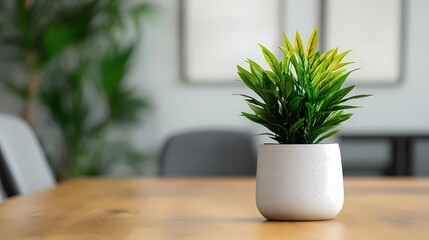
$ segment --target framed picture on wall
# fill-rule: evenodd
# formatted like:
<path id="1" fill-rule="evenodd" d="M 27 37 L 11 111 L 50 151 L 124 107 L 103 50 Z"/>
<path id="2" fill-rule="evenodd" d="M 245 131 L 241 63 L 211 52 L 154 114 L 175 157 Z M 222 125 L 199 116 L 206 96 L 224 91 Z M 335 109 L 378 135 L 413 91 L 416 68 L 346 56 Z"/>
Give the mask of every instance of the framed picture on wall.
<path id="1" fill-rule="evenodd" d="M 350 61 L 357 62 L 353 66 L 361 69 L 350 75 L 350 80 L 358 85 L 365 84 L 393 84 L 399 82 L 401 75 L 401 64 L 403 29 L 403 0 L 324 0 L 322 16 L 323 18 L 323 39 L 322 41 L 324 49 L 329 49 L 341 46 L 340 51 L 352 50 L 347 57 Z"/>
<path id="2" fill-rule="evenodd" d="M 283 0 L 180 0 L 180 67 L 182 78 L 189 83 L 207 84 L 234 83 L 237 78 L 236 65 L 245 65 L 246 58 L 251 58 L 258 62 L 264 62 L 258 43 L 272 49 L 279 45 L 281 41 Z"/>

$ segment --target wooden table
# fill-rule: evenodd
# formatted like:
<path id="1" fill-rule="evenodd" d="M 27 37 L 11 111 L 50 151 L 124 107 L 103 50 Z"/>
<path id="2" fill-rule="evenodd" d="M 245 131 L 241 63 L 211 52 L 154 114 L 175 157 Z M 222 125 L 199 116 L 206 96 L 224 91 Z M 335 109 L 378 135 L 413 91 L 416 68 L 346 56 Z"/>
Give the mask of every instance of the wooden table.
<path id="1" fill-rule="evenodd" d="M 0 239 L 48 239 L 125 239 L 129 240 L 184 239 L 248 240 L 259 239 L 269 240 L 276 239 L 357 239 L 429 239 L 429 179 L 345 179 L 346 193 L 344 209 L 335 220 L 304 222 L 270 222 L 261 217 L 256 208 L 254 197 L 255 179 L 218 179 L 155 179 L 103 179 L 75 180 L 64 183 L 53 189 L 22 197 L 17 197 L 0 204 Z"/>

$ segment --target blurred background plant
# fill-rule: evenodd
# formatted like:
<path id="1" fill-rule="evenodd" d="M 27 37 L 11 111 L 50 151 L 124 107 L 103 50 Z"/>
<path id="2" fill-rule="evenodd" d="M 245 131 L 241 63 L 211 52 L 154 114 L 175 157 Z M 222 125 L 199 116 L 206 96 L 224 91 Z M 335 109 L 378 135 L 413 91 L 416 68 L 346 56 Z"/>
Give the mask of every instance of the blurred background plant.
<path id="1" fill-rule="evenodd" d="M 129 144 L 127 130 L 139 123 L 141 114 L 148 106 L 147 101 L 138 94 L 126 80 L 126 76 L 133 53 L 141 36 L 140 24 L 144 15 L 150 12 L 150 5 L 143 3 L 133 3 L 129 1 L 111 0 L 56 0 L 0 0 L 0 65 L 5 66 L 13 65 L 14 68 L 4 67 L 1 72 L 0 83 L 22 101 L 22 117 L 33 126 L 35 115 L 46 111 L 50 121 L 56 125 L 49 130 L 55 129 L 62 140 L 61 146 L 50 134 L 44 134 L 36 128 L 45 146 L 55 146 L 55 152 L 48 152 L 51 165 L 59 180 L 82 175 L 96 175 L 107 174 L 118 161 L 129 166 L 139 165 L 145 156 Z M 134 166 L 129 169 L 139 169 Z"/>

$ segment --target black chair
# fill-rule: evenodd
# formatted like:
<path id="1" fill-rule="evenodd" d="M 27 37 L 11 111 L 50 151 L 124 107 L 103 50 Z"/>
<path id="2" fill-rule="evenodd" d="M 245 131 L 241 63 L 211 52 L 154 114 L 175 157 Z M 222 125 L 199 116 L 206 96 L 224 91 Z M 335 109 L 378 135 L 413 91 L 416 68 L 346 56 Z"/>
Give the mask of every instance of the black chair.
<path id="1" fill-rule="evenodd" d="M 214 131 L 199 131 L 181 134 L 170 138 L 166 143 L 161 154 L 159 173 L 162 176 L 256 176 L 256 156 L 252 137 L 247 133 L 232 131 Z"/>

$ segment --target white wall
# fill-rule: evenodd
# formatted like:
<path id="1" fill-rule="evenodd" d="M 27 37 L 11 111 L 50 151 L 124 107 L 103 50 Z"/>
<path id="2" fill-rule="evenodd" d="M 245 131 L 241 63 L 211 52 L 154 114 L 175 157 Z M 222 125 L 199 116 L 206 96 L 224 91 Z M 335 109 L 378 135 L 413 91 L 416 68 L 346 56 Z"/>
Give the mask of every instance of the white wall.
<path id="1" fill-rule="evenodd" d="M 178 1 L 166 0 L 155 0 L 154 4 L 156 9 L 151 21 L 146 24 L 142 47 L 131 76 L 134 82 L 151 100 L 153 107 L 152 113 L 145 126 L 137 131 L 135 137 L 137 141 L 158 149 L 168 136 L 174 133 L 193 128 L 221 127 L 247 129 L 256 133 L 264 130 L 239 116 L 240 112 L 247 110 L 246 104 L 240 97 L 232 96 L 233 93 L 250 93 L 247 89 L 241 86 L 198 86 L 185 83 L 179 76 L 179 45 Z M 392 132 L 414 131 L 419 132 L 429 132 L 429 111 L 427 106 L 429 102 L 427 95 L 429 87 L 429 81 L 427 71 L 429 67 L 429 29 L 427 25 L 429 18 L 427 11 L 429 7 L 429 1 L 423 0 L 411 0 L 406 3 L 405 47 L 403 79 L 399 85 L 387 87 L 363 87 L 356 89 L 355 94 L 372 92 L 374 97 L 357 102 L 364 107 L 355 111 L 355 117 L 343 126 L 343 130 L 349 132 L 369 131 Z M 308 36 L 313 27 L 319 25 L 319 19 L 318 0 L 288 0 L 285 6 L 285 32 L 291 36 L 298 28 L 302 36 Z"/>

